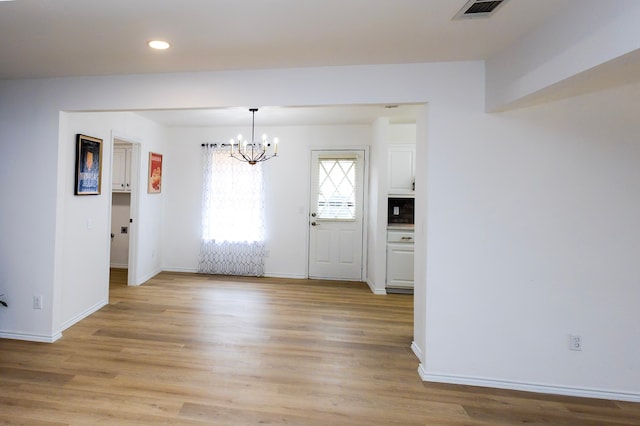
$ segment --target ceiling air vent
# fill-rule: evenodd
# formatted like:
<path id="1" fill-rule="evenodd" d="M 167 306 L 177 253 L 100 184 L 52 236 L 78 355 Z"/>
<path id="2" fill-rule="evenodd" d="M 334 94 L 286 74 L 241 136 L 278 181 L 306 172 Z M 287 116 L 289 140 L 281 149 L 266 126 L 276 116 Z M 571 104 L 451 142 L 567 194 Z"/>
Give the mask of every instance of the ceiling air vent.
<path id="1" fill-rule="evenodd" d="M 509 0 L 469 0 L 459 12 L 454 16 L 453 20 L 480 18 L 487 18 L 494 14 L 502 5 Z"/>

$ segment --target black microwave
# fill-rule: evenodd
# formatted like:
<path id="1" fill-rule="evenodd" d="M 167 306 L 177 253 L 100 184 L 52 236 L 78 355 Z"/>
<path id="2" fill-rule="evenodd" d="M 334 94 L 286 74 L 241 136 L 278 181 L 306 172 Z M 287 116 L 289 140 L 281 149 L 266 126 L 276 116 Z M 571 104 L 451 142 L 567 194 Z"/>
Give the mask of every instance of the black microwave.
<path id="1" fill-rule="evenodd" d="M 388 198 L 388 224 L 414 224 L 414 198 Z"/>

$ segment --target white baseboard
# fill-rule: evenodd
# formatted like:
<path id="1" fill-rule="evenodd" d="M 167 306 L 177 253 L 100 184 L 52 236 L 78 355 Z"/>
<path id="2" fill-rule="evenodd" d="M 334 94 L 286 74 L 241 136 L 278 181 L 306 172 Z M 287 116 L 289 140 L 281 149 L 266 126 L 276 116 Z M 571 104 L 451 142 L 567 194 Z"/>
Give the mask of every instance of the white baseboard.
<path id="1" fill-rule="evenodd" d="M 108 304 L 108 300 L 103 300 L 83 312 L 68 320 L 64 322 L 61 326 L 59 334 L 63 331 L 82 320 L 87 317 L 96 312 Z"/>
<path id="2" fill-rule="evenodd" d="M 465 385 L 494 388 L 559 395 L 590 398 L 634 402 L 640 402 L 640 393 L 626 392 L 621 392 L 597 389 L 562 386 L 491 379 L 474 377 L 427 373 L 424 368 L 423 364 L 419 364 L 418 373 L 423 381 L 441 383 Z"/>
<path id="3" fill-rule="evenodd" d="M 285 273 L 272 272 L 268 273 L 265 273 L 264 277 L 275 278 L 304 279 L 308 278 L 305 275 Z M 186 273 L 197 273 L 199 272 L 197 268 L 173 267 L 163 267 L 163 271 L 167 272 Z"/>
<path id="4" fill-rule="evenodd" d="M 376 289 L 374 283 L 372 283 L 368 278 L 366 282 L 369 287 L 371 291 L 374 295 L 386 295 L 387 293 L 385 289 Z"/>
<path id="5" fill-rule="evenodd" d="M 126 264 L 111 263 L 110 266 L 110 268 L 119 269 L 126 269 L 128 268 L 128 264 L 124 263 Z"/>
<path id="6" fill-rule="evenodd" d="M 37 342 L 44 343 L 53 343 L 62 337 L 62 333 L 57 333 L 51 336 L 43 335 L 30 334 L 20 333 L 4 332 L 0 332 L 0 338 L 18 340 Z"/>
<path id="7" fill-rule="evenodd" d="M 162 271 L 165 272 L 187 273 L 196 273 L 198 272 L 197 268 L 174 267 L 163 267 Z"/>
<path id="8" fill-rule="evenodd" d="M 141 285 L 148 281 L 163 271 L 161 270 L 156 270 L 158 271 L 154 271 L 146 275 L 141 277 L 141 279 L 134 285 Z"/>
<path id="9" fill-rule="evenodd" d="M 282 273 L 274 272 L 276 273 L 271 272 L 269 273 L 265 273 L 265 277 L 273 278 L 296 279 L 305 279 L 308 278 L 304 275 L 296 274 Z"/>
<path id="10" fill-rule="evenodd" d="M 62 337 L 62 331 L 63 331 L 107 305 L 109 301 L 103 300 L 76 316 L 64 322 L 61 326 L 59 331 L 50 336 L 48 335 L 42 335 L 22 333 L 4 332 L 0 332 L 0 338 L 46 343 L 53 343 Z"/>
<path id="11" fill-rule="evenodd" d="M 412 341 L 411 348 L 414 354 L 415 354 L 419 361 L 422 361 L 423 359 L 423 353 L 421 349 L 416 343 L 415 341 Z"/>

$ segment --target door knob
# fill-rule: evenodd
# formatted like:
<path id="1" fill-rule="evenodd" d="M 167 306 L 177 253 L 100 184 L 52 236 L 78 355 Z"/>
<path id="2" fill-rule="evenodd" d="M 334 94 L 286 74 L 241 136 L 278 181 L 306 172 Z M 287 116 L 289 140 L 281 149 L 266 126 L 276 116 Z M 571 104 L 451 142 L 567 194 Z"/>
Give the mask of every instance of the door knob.
<path id="1" fill-rule="evenodd" d="M 314 226 L 318 226 L 318 224 L 314 221 L 310 223 L 312 224 L 310 225 Z"/>
<path id="2" fill-rule="evenodd" d="M 316 217 L 316 213 L 314 212 L 315 213 L 311 213 L 311 215 L 312 217 Z"/>

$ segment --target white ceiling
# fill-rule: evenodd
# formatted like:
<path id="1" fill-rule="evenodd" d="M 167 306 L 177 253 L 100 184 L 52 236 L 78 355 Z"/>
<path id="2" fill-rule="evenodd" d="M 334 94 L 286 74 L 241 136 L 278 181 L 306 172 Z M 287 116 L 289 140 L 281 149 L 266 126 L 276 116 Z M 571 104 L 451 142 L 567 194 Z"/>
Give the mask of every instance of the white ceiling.
<path id="1" fill-rule="evenodd" d="M 468 0 L 112 0 L 17 0 L 0 2 L 0 79 L 9 79 L 249 69 L 477 60 L 487 59 L 579 0 L 509 0 L 492 18 L 452 21 L 453 17 Z M 215 123 L 214 112 L 198 111 L 190 115 L 183 111 L 178 113 L 158 112 L 146 116 L 167 125 L 204 125 L 208 120 Z M 147 41 L 158 38 L 168 40 L 173 45 L 168 51 L 153 51 L 146 46 Z M 378 107 L 362 110 L 352 121 L 370 120 L 382 108 Z M 309 122 L 312 109 L 286 109 Z M 332 112 L 320 108 L 316 121 L 321 124 Z M 333 117 L 357 112 L 360 108 L 348 108 Z M 238 116 L 244 121 L 250 113 L 244 109 Z M 273 111 L 265 110 L 261 117 L 266 121 Z"/>

